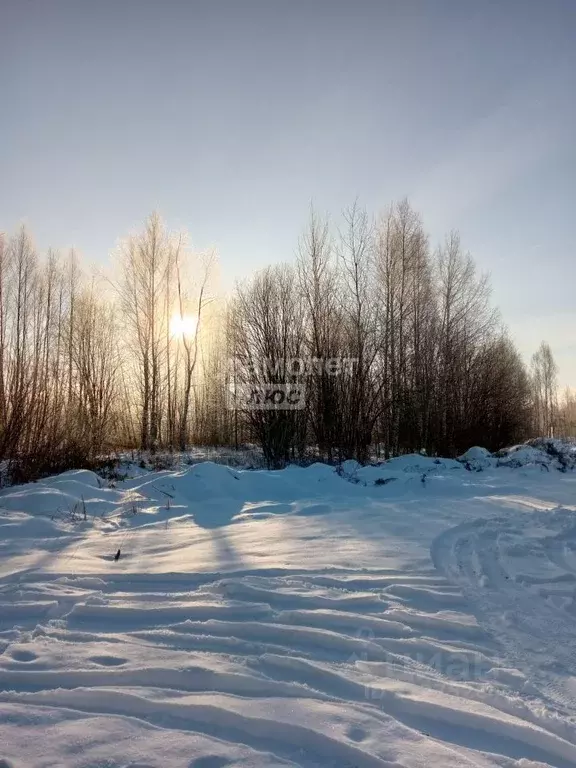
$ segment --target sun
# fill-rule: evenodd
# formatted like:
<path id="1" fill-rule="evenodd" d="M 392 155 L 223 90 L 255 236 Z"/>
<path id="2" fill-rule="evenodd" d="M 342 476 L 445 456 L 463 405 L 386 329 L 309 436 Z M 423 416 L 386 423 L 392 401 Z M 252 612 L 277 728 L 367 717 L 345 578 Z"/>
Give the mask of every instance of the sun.
<path id="1" fill-rule="evenodd" d="M 191 337 L 195 335 L 198 324 L 198 318 L 193 315 L 181 315 L 177 313 L 172 316 L 170 323 L 170 331 L 172 336 L 177 337 Z"/>

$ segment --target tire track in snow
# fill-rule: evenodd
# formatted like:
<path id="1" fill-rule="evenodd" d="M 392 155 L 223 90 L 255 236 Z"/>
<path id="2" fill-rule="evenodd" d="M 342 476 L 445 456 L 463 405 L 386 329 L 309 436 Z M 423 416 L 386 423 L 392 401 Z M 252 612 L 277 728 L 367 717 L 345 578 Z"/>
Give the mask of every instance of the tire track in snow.
<path id="1" fill-rule="evenodd" d="M 570 733 L 556 732 L 517 706 L 501 722 L 506 703 L 483 695 L 474 678 L 456 685 L 453 665 L 486 673 L 494 654 L 485 631 L 468 615 L 455 610 L 462 603 L 461 587 L 474 577 L 475 569 L 489 570 L 467 538 L 459 537 L 455 546 L 465 567 L 465 577 L 456 590 L 451 583 L 459 569 L 447 568 L 450 578 L 408 575 L 404 584 L 400 575 L 379 574 L 292 572 L 270 576 L 253 573 L 203 580 L 197 592 L 187 592 L 182 578 L 160 579 L 154 592 L 154 578 L 78 580 L 66 613 L 36 628 L 36 643 L 45 638 L 47 658 L 17 658 L 25 644 L 20 644 L 0 666 L 0 689 L 13 690 L 0 696 L 1 701 L 49 707 L 65 707 L 96 715 L 135 717 L 162 728 L 191 730 L 245 744 L 301 766 L 328 765 L 364 768 L 400 766 L 402 756 L 386 745 L 389 728 L 400 729 L 403 739 L 425 739 L 427 753 L 437 752 L 442 765 L 482 765 L 480 733 L 490 734 L 491 744 L 507 758 L 540 760 L 563 768 L 572 767 Z M 349 733 L 326 734 L 326 719 L 330 712 L 342 723 L 353 713 L 364 722 Z M 234 709 L 240 701 L 251 710 L 263 702 L 273 715 L 248 718 Z M 56 659 L 53 644 L 74 648 L 77 663 L 72 670 L 65 654 Z M 26 596 L 32 604 L 37 586 L 29 579 Z M 316 724 L 306 724 L 305 714 L 320 711 Z M 460 748 L 473 751 L 477 758 L 468 764 Z M 294 723 L 296 705 L 305 721 Z M 445 703 L 438 707 L 438 694 L 445 695 Z M 38 585 L 37 592 L 46 595 L 46 585 Z M 198 702 L 205 695 L 211 699 L 206 705 Z M 493 578 L 498 574 L 497 564 L 492 564 Z M 302 752 L 294 752 L 295 738 Z M 453 733 L 447 725 L 453 719 Z"/>
<path id="2" fill-rule="evenodd" d="M 438 571 L 462 589 L 475 610 L 479 622 L 502 647 L 506 661 L 503 665 L 512 669 L 494 670 L 494 680 L 505 679 L 509 686 L 516 679 L 517 694 L 530 701 L 538 691 L 546 705 L 563 716 L 572 718 L 576 709 L 576 694 L 572 674 L 576 667 L 576 622 L 573 614 L 548 599 L 550 594 L 562 590 L 574 593 L 573 580 L 562 552 L 565 544 L 573 540 L 576 530 L 573 525 L 567 528 L 562 515 L 538 512 L 536 521 L 525 513 L 511 513 L 504 518 L 481 519 L 452 528 L 439 536 L 432 544 L 431 554 Z M 530 527 L 534 522 L 560 531 L 550 536 L 530 535 Z M 535 707 L 542 707 L 542 701 L 535 701 Z M 539 576 L 528 575 L 535 571 L 543 575 Z"/>

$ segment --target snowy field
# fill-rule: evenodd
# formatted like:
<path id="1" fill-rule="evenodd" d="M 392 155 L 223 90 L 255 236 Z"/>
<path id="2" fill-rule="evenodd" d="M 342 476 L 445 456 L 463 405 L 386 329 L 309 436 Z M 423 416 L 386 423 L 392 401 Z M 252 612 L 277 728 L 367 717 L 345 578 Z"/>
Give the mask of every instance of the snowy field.
<path id="1" fill-rule="evenodd" d="M 354 768 L 576 767 L 576 471 L 559 472 L 551 460 L 526 447 L 499 462 L 472 451 L 468 464 L 409 456 L 364 469 L 347 462 L 342 476 L 326 465 L 253 472 L 207 463 L 162 472 L 138 473 L 112 488 L 88 471 L 73 472 L 0 492 L 0 764 L 1 768 L 74 767 L 271 768 L 275 766 Z"/>

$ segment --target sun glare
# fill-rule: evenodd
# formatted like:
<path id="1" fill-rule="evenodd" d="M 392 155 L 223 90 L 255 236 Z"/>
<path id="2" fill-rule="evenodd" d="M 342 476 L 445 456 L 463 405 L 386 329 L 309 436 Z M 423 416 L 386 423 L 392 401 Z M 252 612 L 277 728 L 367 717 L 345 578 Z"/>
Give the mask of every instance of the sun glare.
<path id="1" fill-rule="evenodd" d="M 187 315 L 174 314 L 171 319 L 170 324 L 170 331 L 172 336 L 177 337 L 193 337 L 196 331 L 198 322 L 197 316 Z"/>

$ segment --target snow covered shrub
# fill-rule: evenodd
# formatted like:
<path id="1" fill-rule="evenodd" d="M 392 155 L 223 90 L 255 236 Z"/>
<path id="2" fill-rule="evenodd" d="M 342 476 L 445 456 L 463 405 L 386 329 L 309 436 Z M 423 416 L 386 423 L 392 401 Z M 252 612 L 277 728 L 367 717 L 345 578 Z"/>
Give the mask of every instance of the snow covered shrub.
<path id="1" fill-rule="evenodd" d="M 563 472 L 576 468 L 576 442 L 569 439 L 543 438 L 536 438 L 527 442 L 527 444 L 540 451 L 555 461 L 557 469 Z"/>
<path id="2" fill-rule="evenodd" d="M 382 486 L 394 481 L 397 478 L 391 477 L 380 477 L 375 480 L 374 483 L 375 486 Z"/>
<path id="3" fill-rule="evenodd" d="M 127 472 L 121 470 L 122 463 L 119 457 L 107 457 L 100 460 L 94 470 L 102 478 L 112 483 L 113 483 L 125 480 L 128 476 Z"/>
<path id="4" fill-rule="evenodd" d="M 506 466 L 512 468 L 519 468 L 531 465 L 539 466 L 548 470 L 553 469 L 563 472 L 573 470 L 576 466 L 576 444 L 573 440 L 549 438 L 535 438 L 525 443 L 500 450 L 495 455 L 498 459 L 497 466 Z"/>

